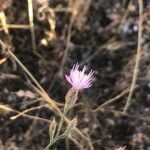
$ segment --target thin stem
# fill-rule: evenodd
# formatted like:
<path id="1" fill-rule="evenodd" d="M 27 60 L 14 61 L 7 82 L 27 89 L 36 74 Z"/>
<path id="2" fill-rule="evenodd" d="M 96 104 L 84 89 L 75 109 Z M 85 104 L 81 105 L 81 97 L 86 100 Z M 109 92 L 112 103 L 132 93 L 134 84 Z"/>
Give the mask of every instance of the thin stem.
<path id="1" fill-rule="evenodd" d="M 18 64 L 25 72 L 32 80 L 36 85 L 42 92 L 47 93 L 45 91 L 38 82 L 33 76 L 21 62 L 13 53 L 12 51 L 8 50 L 8 51 L 11 56 Z"/>
<path id="2" fill-rule="evenodd" d="M 66 139 L 66 150 L 70 150 L 69 143 L 69 139 L 67 137 Z"/>
<path id="3" fill-rule="evenodd" d="M 48 144 L 44 150 L 50 150 L 50 147 L 57 141 L 55 140 L 52 141 Z"/>
<path id="4" fill-rule="evenodd" d="M 61 119 L 59 123 L 59 126 L 57 131 L 56 136 L 59 136 L 60 131 L 65 120 L 64 117 L 61 117 Z M 66 113 L 65 110 L 63 114 L 64 114 L 65 117 Z"/>
<path id="5" fill-rule="evenodd" d="M 39 120 L 45 122 L 49 124 L 51 122 L 47 119 L 46 119 L 34 116 L 26 114 L 23 114 L 21 115 L 30 119 Z M 4 109 L 8 111 L 14 112 L 18 114 L 23 113 L 19 111 L 18 111 L 8 107 L 9 106 L 1 105 L 0 104 L 0 109 Z"/>
<path id="6" fill-rule="evenodd" d="M 25 25 L 21 24 L 7 24 L 7 28 L 21 29 L 29 29 L 31 27 L 27 24 L 23 24 Z M 0 26 L 2 26 L 1 24 Z M 1 29 L 1 28 L 0 27 L 0 29 Z"/>
<path id="7" fill-rule="evenodd" d="M 141 42 L 142 34 L 142 30 L 143 16 L 142 17 L 143 13 L 143 0 L 138 0 L 139 2 L 139 27 L 138 38 L 138 42 L 137 51 L 135 64 L 133 76 L 131 84 L 130 91 L 128 96 L 127 101 L 124 108 L 123 112 L 126 113 L 130 105 L 134 90 L 134 88 L 136 84 L 138 74 L 139 66 L 141 55 L 141 47 L 142 49 Z"/>
<path id="8" fill-rule="evenodd" d="M 92 111 L 96 112 L 100 110 L 102 108 L 106 106 L 111 104 L 125 95 L 130 91 L 130 88 L 128 88 L 126 89 L 118 95 L 117 96 L 113 98 L 108 100 L 99 106 L 95 109 Z M 134 89 L 138 87 L 139 86 L 135 86 Z"/>
<path id="9" fill-rule="evenodd" d="M 28 0 L 28 7 L 29 19 L 30 27 L 32 42 L 33 50 L 36 51 L 36 43 L 35 34 L 34 27 L 33 14 L 33 5 L 32 0 Z"/>
<path id="10" fill-rule="evenodd" d="M 18 114 L 11 117 L 9 118 L 12 120 L 16 119 L 21 116 L 29 112 L 34 110 L 39 109 L 46 106 L 45 104 L 43 105 L 42 105 L 35 107 L 30 108 L 25 110 Z"/>

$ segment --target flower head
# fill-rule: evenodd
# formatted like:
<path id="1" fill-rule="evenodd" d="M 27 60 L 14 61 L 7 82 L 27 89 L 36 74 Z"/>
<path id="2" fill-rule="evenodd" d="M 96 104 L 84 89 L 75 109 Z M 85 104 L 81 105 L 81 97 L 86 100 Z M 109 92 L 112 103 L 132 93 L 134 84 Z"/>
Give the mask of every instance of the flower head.
<path id="1" fill-rule="evenodd" d="M 87 68 L 85 65 L 82 70 L 83 71 L 79 71 L 79 65 L 77 64 L 75 65 L 74 65 L 70 72 L 70 75 L 65 75 L 66 79 L 72 86 L 74 88 L 78 90 L 80 90 L 88 88 L 92 86 L 92 76 L 94 72 L 94 71 L 91 70 L 89 73 L 90 74 L 85 74 L 85 72 Z"/>

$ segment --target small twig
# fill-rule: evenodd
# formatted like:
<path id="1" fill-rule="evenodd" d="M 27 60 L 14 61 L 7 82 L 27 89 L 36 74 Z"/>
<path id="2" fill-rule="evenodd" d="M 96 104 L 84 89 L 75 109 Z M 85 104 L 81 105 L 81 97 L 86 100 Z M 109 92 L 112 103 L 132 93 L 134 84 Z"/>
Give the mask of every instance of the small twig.
<path id="1" fill-rule="evenodd" d="M 34 116 L 26 114 L 22 114 L 22 116 L 32 119 L 39 120 L 49 123 L 51 122 L 47 119 Z M 8 107 L 9 106 L 1 105 L 0 104 L 0 109 L 4 109 L 5 110 L 14 112 L 18 114 L 22 113 L 23 112 L 18 111 Z"/>
<path id="2" fill-rule="evenodd" d="M 130 105 L 132 96 L 133 96 L 134 88 L 136 84 L 138 73 L 139 66 L 141 55 L 140 56 L 141 52 L 141 47 L 143 46 L 141 46 L 142 30 L 143 16 L 142 17 L 143 13 L 143 0 L 139 0 L 139 27 L 138 38 L 138 42 L 137 51 L 135 63 L 134 71 L 131 84 L 130 89 L 130 91 L 128 96 L 127 101 L 124 108 L 123 112 L 126 113 Z"/>
<path id="3" fill-rule="evenodd" d="M 33 14 L 33 5 L 32 0 L 28 0 L 28 9 L 29 19 L 30 27 L 32 42 L 32 46 L 35 53 L 36 50 L 36 45 L 35 32 L 34 27 Z"/>
<path id="4" fill-rule="evenodd" d="M 18 29 L 29 29 L 31 27 L 29 25 L 25 24 L 24 25 L 20 24 L 7 24 L 7 28 Z M 1 29 L 0 27 L 0 31 L 1 30 L 4 28 Z M 0 26 L 2 26 L 1 24 Z"/>
<path id="5" fill-rule="evenodd" d="M 11 117 L 9 118 L 12 120 L 14 120 L 23 115 L 34 110 L 42 108 L 48 105 L 45 104 L 40 106 L 30 108 L 23 111 L 18 114 Z"/>
<path id="6" fill-rule="evenodd" d="M 95 109 L 92 111 L 96 112 L 100 110 L 101 108 L 106 106 L 114 102 L 122 97 L 127 94 L 130 90 L 130 88 L 128 88 L 126 89 L 118 95 L 115 97 L 109 100 L 108 100 L 99 106 Z M 135 86 L 134 89 L 138 87 L 139 86 Z"/>

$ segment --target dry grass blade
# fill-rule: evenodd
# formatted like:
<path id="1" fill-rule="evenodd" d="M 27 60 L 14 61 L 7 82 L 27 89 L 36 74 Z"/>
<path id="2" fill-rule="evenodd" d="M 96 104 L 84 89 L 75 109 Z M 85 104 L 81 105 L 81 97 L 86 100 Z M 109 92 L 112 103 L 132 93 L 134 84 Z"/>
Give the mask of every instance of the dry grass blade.
<path id="1" fill-rule="evenodd" d="M 7 28 L 16 29 L 29 29 L 31 27 L 29 25 L 23 24 L 25 25 L 21 24 L 7 24 Z M 4 29 L 2 28 L 4 27 L 0 28 L 0 30 Z M 2 26 L 2 25 L 1 24 L 1 26 Z"/>
<path id="2" fill-rule="evenodd" d="M 127 101 L 124 108 L 123 112 L 126 113 L 130 105 L 134 90 L 134 88 L 136 84 L 138 73 L 139 66 L 141 55 L 141 47 L 142 49 L 141 43 L 142 45 L 141 41 L 142 35 L 142 31 L 143 15 L 143 0 L 139 0 L 139 27 L 138 38 L 138 42 L 137 51 L 135 63 L 134 71 L 132 79 L 132 81 L 129 94 L 127 100 Z"/>
<path id="3" fill-rule="evenodd" d="M 25 110 L 18 114 L 9 118 L 12 120 L 14 120 L 23 115 L 31 111 L 45 107 L 47 105 L 40 105 L 42 106 L 33 107 Z"/>
<path id="4" fill-rule="evenodd" d="M 28 10 L 29 18 L 30 28 L 32 40 L 32 46 L 35 53 L 36 50 L 36 43 L 35 34 L 34 27 L 33 14 L 33 5 L 32 0 L 28 0 Z"/>
<path id="5" fill-rule="evenodd" d="M 49 123 L 51 122 L 47 119 L 42 118 L 30 115 L 24 114 L 21 115 L 30 119 L 39 120 Z M 23 112 L 18 111 L 8 107 L 9 106 L 1 105 L 0 104 L 0 109 L 3 109 L 7 111 L 11 111 L 17 113 L 17 114 L 21 114 Z"/>
<path id="6" fill-rule="evenodd" d="M 125 95 L 130 91 L 130 88 L 129 88 L 125 89 L 125 90 L 115 97 L 105 102 L 99 106 L 95 109 L 92 111 L 96 112 L 100 110 L 101 108 L 106 106 L 114 102 Z M 139 86 L 135 86 L 134 89 L 138 87 Z"/>

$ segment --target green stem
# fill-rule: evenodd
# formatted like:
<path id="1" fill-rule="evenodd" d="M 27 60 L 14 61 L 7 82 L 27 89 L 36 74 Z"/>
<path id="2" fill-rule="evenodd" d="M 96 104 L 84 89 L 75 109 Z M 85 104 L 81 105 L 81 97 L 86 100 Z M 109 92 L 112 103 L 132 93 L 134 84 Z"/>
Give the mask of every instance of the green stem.
<path id="1" fill-rule="evenodd" d="M 64 108 L 63 114 L 63 118 L 62 116 L 61 118 L 58 129 L 56 135 L 57 136 L 59 136 L 60 131 L 65 120 L 64 117 L 64 115 L 65 117 L 68 111 L 68 109 Z"/>

